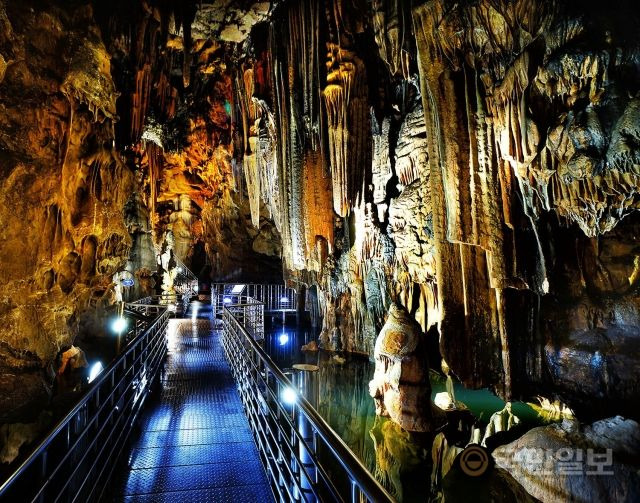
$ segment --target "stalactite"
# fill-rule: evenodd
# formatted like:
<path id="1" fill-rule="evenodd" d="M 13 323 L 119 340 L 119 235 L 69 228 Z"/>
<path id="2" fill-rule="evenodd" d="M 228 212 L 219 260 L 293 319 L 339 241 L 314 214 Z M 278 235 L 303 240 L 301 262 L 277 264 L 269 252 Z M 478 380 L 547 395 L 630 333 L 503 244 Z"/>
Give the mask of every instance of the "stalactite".
<path id="1" fill-rule="evenodd" d="M 285 262 L 295 269 L 304 270 L 316 249 L 316 236 L 325 240 L 333 233 L 328 229 L 332 224 L 332 211 L 327 212 L 323 198 L 330 196 L 325 188 L 324 158 L 322 152 L 318 56 L 318 41 L 319 3 L 314 1 L 288 5 L 282 12 L 283 24 L 271 28 L 269 57 L 267 67 L 271 69 L 271 88 L 273 96 L 273 114 L 264 101 L 261 107 L 264 116 L 260 119 L 261 137 L 259 144 L 265 147 L 264 153 L 259 161 L 261 179 L 267 181 L 269 190 L 262 190 L 273 214 L 277 214 L 285 246 Z M 312 176 L 315 184 L 305 189 L 304 184 Z M 324 212 L 320 215 L 311 214 L 315 210 Z M 270 176 L 269 171 L 274 169 L 276 176 Z M 269 155 L 271 149 L 277 154 Z"/>
<path id="2" fill-rule="evenodd" d="M 327 77 L 323 95 L 327 118 L 327 136 L 329 148 L 329 163 L 332 175 L 334 211 L 340 216 L 348 216 L 350 206 L 359 203 L 358 199 L 361 195 L 363 177 L 371 162 L 371 132 L 366 69 L 362 59 L 355 49 L 354 34 L 362 28 L 358 21 L 357 3 L 347 3 L 340 0 L 330 0 L 325 5 L 328 27 L 327 53 L 325 62 Z"/>
<path id="3" fill-rule="evenodd" d="M 404 0 L 372 0 L 371 5 L 373 15 L 372 18 L 376 42 L 379 49 L 380 57 L 388 64 L 391 76 L 400 76 L 409 79 L 410 54 L 406 46 L 412 38 L 411 29 L 411 16 L 407 8 L 409 3 Z"/>
<path id="4" fill-rule="evenodd" d="M 315 257 L 316 270 L 321 270 L 323 259 L 321 252 L 318 248 L 320 239 L 328 243 L 331 251 L 334 239 L 333 224 L 333 212 L 331 204 L 331 181 L 323 166 L 323 162 L 318 152 L 308 151 L 305 160 L 304 166 L 303 203 L 304 219 L 306 234 L 307 257 Z"/>
<path id="5" fill-rule="evenodd" d="M 147 112 L 149 108 L 152 84 L 151 69 L 151 64 L 146 64 L 136 73 L 135 84 L 135 90 L 132 95 L 131 114 L 131 137 L 137 139 L 142 133 Z"/>
<path id="6" fill-rule="evenodd" d="M 183 58 L 183 71 L 182 69 L 183 84 L 185 88 L 189 87 L 191 78 L 192 43 L 191 28 L 192 23 L 195 18 L 196 9 L 195 2 L 190 1 L 181 2 L 182 11 L 183 45 L 184 49 Z"/>
<path id="7" fill-rule="evenodd" d="M 242 107 L 244 142 L 245 148 L 243 162 L 244 179 L 246 181 L 251 213 L 252 224 L 258 229 L 260 225 L 261 179 L 258 170 L 259 169 L 258 156 L 259 141 L 258 120 L 258 108 L 254 102 L 253 98 L 254 94 L 254 81 L 253 70 L 250 68 L 243 72 L 242 81 L 242 86 L 240 90 L 239 96 Z"/>
<path id="8" fill-rule="evenodd" d="M 461 341 L 456 343 L 456 334 L 468 332 L 476 334 L 483 333 L 488 340 L 499 338 L 504 332 L 502 297 L 499 291 L 491 289 L 491 258 L 485 256 L 485 251 L 477 247 L 489 229 L 503 224 L 482 217 L 488 199 L 494 201 L 500 198 L 500 192 L 485 184 L 486 193 L 483 198 L 482 182 L 476 174 L 480 171 L 476 146 L 478 132 L 476 124 L 477 116 L 471 101 L 475 101 L 475 84 L 472 97 L 469 93 L 468 79 L 463 75 L 462 89 L 467 91 L 462 97 L 458 93 L 455 80 L 459 75 L 454 75 L 442 60 L 439 43 L 433 37 L 432 27 L 438 24 L 443 14 L 437 3 L 414 9 L 414 28 L 418 44 L 422 91 L 429 135 L 429 147 L 430 177 L 436 257 L 436 272 L 438 287 L 438 303 L 441 312 L 440 328 L 443 357 L 459 366 L 472 365 L 473 369 L 464 374 L 479 376 L 487 374 L 492 361 L 479 362 L 478 348 Z M 503 353 L 504 391 L 508 396 L 511 392 L 511 371 L 506 344 L 503 339 Z M 483 178 L 497 177 L 495 165 L 485 164 L 482 169 L 489 169 Z M 461 345 L 468 353 L 465 359 L 459 359 Z M 465 104 L 466 109 L 460 109 L 459 103 Z"/>
<path id="9" fill-rule="evenodd" d="M 282 223 L 279 182 L 279 173 L 277 151 L 277 136 L 274 116 L 266 102 L 260 99 L 254 98 L 254 103 L 258 111 L 258 149 L 256 162 L 258 173 L 260 178 L 261 198 L 265 203 L 278 230 L 282 232 Z"/>
<path id="10" fill-rule="evenodd" d="M 357 199 L 361 186 L 364 169 L 370 159 L 370 151 L 367 145 L 370 132 L 365 68 L 361 59 L 352 51 L 344 49 L 335 44 L 327 43 L 327 85 L 323 91 L 326 106 L 330 164 L 332 174 L 334 211 L 341 216 L 348 215 L 350 206 L 357 203 Z"/>
<path id="11" fill-rule="evenodd" d="M 158 195 L 158 187 L 163 167 L 164 153 L 162 148 L 154 143 L 150 142 L 145 144 L 145 150 L 147 158 L 149 183 L 149 197 L 147 204 L 150 214 L 150 224 L 153 236 L 157 237 L 155 233 L 155 227 L 158 222 L 158 215 L 156 210 L 156 206 Z"/>

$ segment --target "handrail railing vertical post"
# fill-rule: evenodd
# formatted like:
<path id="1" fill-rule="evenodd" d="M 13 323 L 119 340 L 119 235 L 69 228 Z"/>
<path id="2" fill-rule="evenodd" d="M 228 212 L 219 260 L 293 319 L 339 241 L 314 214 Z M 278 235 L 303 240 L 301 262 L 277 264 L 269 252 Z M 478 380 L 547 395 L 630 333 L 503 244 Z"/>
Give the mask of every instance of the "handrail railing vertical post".
<path id="1" fill-rule="evenodd" d="M 359 500 L 358 491 L 358 487 L 355 481 L 356 480 L 350 479 L 351 487 L 351 503 L 360 503 Z"/>
<path id="2" fill-rule="evenodd" d="M 298 431 L 303 441 L 299 442 L 299 462 L 305 469 L 301 474 L 301 487 L 305 494 L 305 500 L 310 503 L 315 502 L 315 497 L 313 496 L 312 489 L 316 474 L 315 466 L 313 462 L 313 456 L 316 451 L 310 452 L 310 447 L 314 450 L 312 428 L 308 418 L 302 413 L 298 413 L 297 422 Z M 313 376 L 313 370 L 302 370 L 298 369 L 295 375 L 296 388 L 306 397 L 311 397 L 313 386 L 312 380 Z M 314 406 L 313 400 L 311 400 Z"/>

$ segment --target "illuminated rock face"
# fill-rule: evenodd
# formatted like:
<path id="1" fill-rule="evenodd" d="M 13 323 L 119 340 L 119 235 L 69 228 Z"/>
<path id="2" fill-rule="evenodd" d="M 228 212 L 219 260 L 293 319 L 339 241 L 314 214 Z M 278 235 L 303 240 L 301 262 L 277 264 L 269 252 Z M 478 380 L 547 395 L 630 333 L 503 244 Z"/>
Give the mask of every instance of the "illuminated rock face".
<path id="1" fill-rule="evenodd" d="M 616 319 L 617 328 L 604 320 L 603 329 L 620 334 L 620 347 L 636 345 L 624 327 L 638 326 L 638 297 L 629 288 L 614 300 L 611 292 L 589 287 L 599 274 L 594 266 L 606 257 L 596 253 L 589 265 L 579 263 L 587 249 L 609 242 L 613 227 L 635 229 L 638 215 L 624 218 L 638 210 L 637 145 L 628 117 L 635 112 L 635 77 L 638 73 L 637 43 L 625 38 L 632 24 L 592 3 L 588 17 L 572 2 L 480 2 L 450 9 L 437 0 L 415 8 L 413 14 L 429 147 L 430 192 L 432 204 L 441 351 L 455 373 L 470 385 L 495 384 L 495 374 L 499 374 L 504 396 L 519 395 L 550 381 L 555 393 L 564 394 L 574 377 L 561 368 L 585 357 L 559 348 L 581 345 L 591 356 L 602 348 L 596 335 L 598 320 Z M 602 370 L 602 376 L 621 375 L 620 388 L 631 392 L 622 402 L 615 399 L 618 392 L 600 390 L 595 399 L 599 406 L 614 406 L 620 411 L 630 411 L 629 397 L 637 392 L 628 364 Z M 630 285 L 630 272 L 612 271 L 612 283 Z M 591 321 L 579 315 L 581 305 L 591 306 Z M 635 253 L 620 252 L 623 263 L 633 264 Z M 623 144 L 618 142 L 620 127 L 629 133 Z M 509 21 L 515 16 L 526 21 L 515 26 Z M 614 247 L 627 248 L 622 237 Z M 613 88 L 627 89 L 627 93 L 612 93 Z M 586 379 L 593 384 L 608 377 Z M 616 348 L 606 350 L 612 360 Z"/>
<path id="2" fill-rule="evenodd" d="M 407 431 L 431 431 L 431 417 L 429 373 L 426 351 L 425 337 L 421 332 L 420 327 L 402 307 L 392 304 L 389 310 L 388 317 L 376 341 L 374 355 L 376 364 L 374 377 L 369 385 L 371 395 L 375 400 L 377 414 L 389 417 Z"/>
<path id="3" fill-rule="evenodd" d="M 498 447 L 492 454 L 498 467 L 504 468 L 533 496 L 542 501 L 560 502 L 569 500 L 636 501 L 640 496 L 640 480 L 635 463 L 640 449 L 640 426 L 637 422 L 616 416 L 581 427 L 573 422 L 567 421 L 549 426 L 534 428 L 512 443 Z M 567 465 L 552 454 L 559 452 L 571 452 L 572 471 L 563 469 Z M 610 453 L 599 458 L 588 456 L 588 452 L 604 452 L 608 449 Z M 534 453 L 528 459 L 522 452 Z M 596 468 L 596 458 L 600 466 Z M 602 472 L 608 473 L 603 477 Z"/>
<path id="4" fill-rule="evenodd" d="M 60 355 L 87 334 L 102 333 L 95 313 L 114 301 L 112 275 L 125 267 L 138 279 L 133 296 L 149 293 L 162 283 L 155 275 L 159 255 L 165 257 L 157 276 L 170 276 L 170 256 L 180 258 L 205 278 L 279 281 L 314 288 L 324 347 L 374 356 L 376 338 L 396 304 L 415 320 L 425 341 L 446 359 L 454 375 L 468 386 L 491 387 L 507 399 L 543 393 L 572 407 L 579 416 L 637 415 L 640 303 L 640 59 L 636 7 L 623 2 L 617 10 L 596 2 L 480 0 L 475 2 L 310 0 L 302 2 L 94 2 L 73 10 L 5 1 L 0 9 L 0 349 L 4 388 L 17 390 L 20 375 L 26 385 L 15 396 L 16 407 L 23 411 L 33 397 L 45 398 Z M 401 398 L 422 415 L 409 392 Z"/>
<path id="5" fill-rule="evenodd" d="M 0 43 L 3 60 L 7 63 L 0 86 L 0 148 L 2 152 L 0 190 L 0 293 L 0 377 L 2 400 L 0 415 L 2 421 L 32 421 L 46 401 L 51 376 L 57 370 L 59 353 L 71 347 L 74 339 L 95 318 L 96 308 L 113 301 L 111 276 L 126 265 L 133 242 L 122 210 L 132 196 L 134 178 L 113 147 L 116 92 L 111 74 L 110 57 L 103 44 L 90 7 L 82 7 L 71 13 L 56 9 L 30 10 L 29 6 L 8 2 L 0 6 Z"/>
<path id="6" fill-rule="evenodd" d="M 235 147 L 249 164 L 252 180 L 271 180 L 259 186 L 260 197 L 281 232 L 285 271 L 290 282 L 317 286 L 320 313 L 323 317 L 321 342 L 326 348 L 373 354 L 375 338 L 393 301 L 402 305 L 435 340 L 454 374 L 470 387 L 491 387 L 506 398 L 531 396 L 544 390 L 582 413 L 602 417 L 608 407 L 633 415 L 633 397 L 638 395 L 636 368 L 640 303 L 637 293 L 637 250 L 631 245 L 638 222 L 638 79 L 640 64 L 631 3 L 614 14 L 596 2 L 485 1 L 453 4 L 445 1 L 364 3 L 333 1 L 282 4 L 272 12 L 273 23 L 253 31 L 248 55 L 234 80 L 246 120 L 234 124 L 244 140 Z M 257 185 L 252 182 L 251 206 L 256 207 Z M 604 334 L 611 334 L 616 342 L 607 346 Z M 255 145 L 263 162 L 253 162 Z"/>

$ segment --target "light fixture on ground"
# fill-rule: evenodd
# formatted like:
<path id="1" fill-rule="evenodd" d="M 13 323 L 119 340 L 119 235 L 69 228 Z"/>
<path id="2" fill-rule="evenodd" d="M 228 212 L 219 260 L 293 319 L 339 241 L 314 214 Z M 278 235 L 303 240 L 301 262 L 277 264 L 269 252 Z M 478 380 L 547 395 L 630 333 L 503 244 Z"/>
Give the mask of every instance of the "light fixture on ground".
<path id="1" fill-rule="evenodd" d="M 117 334 L 121 334 L 127 327 L 127 323 L 126 319 L 122 316 L 120 316 L 114 320 L 111 325 L 112 330 Z"/>
<path id="2" fill-rule="evenodd" d="M 91 366 L 89 374 L 88 381 L 90 383 L 101 373 L 103 369 L 103 364 L 99 361 L 98 361 Z"/>
<path id="3" fill-rule="evenodd" d="M 297 393 L 292 387 L 288 386 L 281 391 L 280 397 L 283 403 L 289 405 L 294 405 L 297 400 Z"/>

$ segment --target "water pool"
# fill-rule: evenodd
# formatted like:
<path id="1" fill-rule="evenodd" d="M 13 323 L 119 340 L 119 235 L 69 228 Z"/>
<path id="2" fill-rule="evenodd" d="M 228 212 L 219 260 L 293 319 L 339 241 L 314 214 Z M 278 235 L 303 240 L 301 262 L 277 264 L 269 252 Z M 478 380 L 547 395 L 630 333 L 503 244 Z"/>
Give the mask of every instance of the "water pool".
<path id="1" fill-rule="evenodd" d="M 277 365 L 284 370 L 301 363 L 311 364 L 319 367 L 311 393 L 307 398 L 330 425 L 376 477 L 401 503 L 423 502 L 428 500 L 430 489 L 432 435 L 407 432 L 388 419 L 376 416 L 374 402 L 369 393 L 368 385 L 374 374 L 374 363 L 364 356 L 356 355 L 339 355 L 346 360 L 342 364 L 335 358 L 335 354 L 323 351 L 311 352 L 302 352 L 300 347 L 316 339 L 316 334 L 309 330 L 282 326 L 270 329 L 266 333 L 264 346 L 266 351 Z M 456 400 L 464 403 L 479 420 L 488 421 L 492 414 L 503 409 L 506 403 L 488 390 L 470 390 L 458 383 L 454 383 Z M 526 403 L 514 402 L 511 409 L 523 422 L 533 425 L 540 424 L 543 420 L 533 408 Z M 432 400 L 437 393 L 445 391 L 445 378 L 433 372 L 431 378 Z"/>

